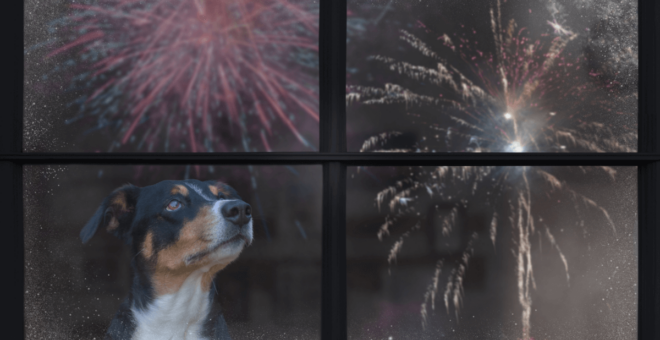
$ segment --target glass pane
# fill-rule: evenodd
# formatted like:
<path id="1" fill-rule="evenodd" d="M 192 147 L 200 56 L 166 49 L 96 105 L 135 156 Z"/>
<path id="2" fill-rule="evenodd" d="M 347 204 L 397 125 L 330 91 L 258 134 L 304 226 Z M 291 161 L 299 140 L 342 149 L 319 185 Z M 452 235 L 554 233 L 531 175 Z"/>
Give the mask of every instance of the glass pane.
<path id="1" fill-rule="evenodd" d="M 348 169 L 347 221 L 348 339 L 355 339 L 627 339 L 637 339 L 637 284 L 638 280 L 637 167 L 369 167 Z"/>
<path id="2" fill-rule="evenodd" d="M 65 0 L 49 1 L 25 0 L 24 48 L 25 72 L 24 97 L 24 152 L 192 152 L 317 151 L 318 142 L 318 29 L 319 13 L 318 2 L 295 0 L 231 0 L 215 1 L 193 0 Z"/>
<path id="3" fill-rule="evenodd" d="M 136 176 L 140 169 L 132 166 L 58 165 L 30 165 L 24 167 L 25 209 L 25 339 L 103 339 L 106 331 L 136 333 L 153 338 L 185 338 L 180 332 L 214 334 L 213 339 L 224 339 L 227 333 L 234 339 L 319 339 L 321 319 L 321 186 L 322 170 L 320 166 L 214 166 L 214 174 L 195 176 L 196 166 L 143 166 L 140 171 L 150 173 L 148 180 Z M 198 180 L 183 181 L 187 174 Z M 126 316 L 132 316 L 133 324 L 125 320 Z"/>
<path id="4" fill-rule="evenodd" d="M 373 152 L 637 152 L 638 48 L 638 6 L 636 0 L 611 1 L 515 0 L 420 1 L 348 0 L 347 53 L 347 142 L 349 151 Z"/>

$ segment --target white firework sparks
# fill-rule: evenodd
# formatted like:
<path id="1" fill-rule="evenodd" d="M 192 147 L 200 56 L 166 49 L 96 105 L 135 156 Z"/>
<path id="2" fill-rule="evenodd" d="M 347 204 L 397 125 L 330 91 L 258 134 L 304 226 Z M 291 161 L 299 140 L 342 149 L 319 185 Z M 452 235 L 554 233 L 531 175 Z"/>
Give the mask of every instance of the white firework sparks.
<path id="1" fill-rule="evenodd" d="M 612 116 L 623 115 L 634 116 L 636 112 L 621 112 L 614 103 L 631 100 L 636 95 L 618 96 L 612 84 L 602 86 L 577 75 L 586 72 L 593 77 L 599 76 L 595 71 L 585 71 L 585 57 L 565 53 L 567 46 L 580 37 L 564 24 L 557 11 L 547 23 L 553 33 L 533 40 L 511 19 L 506 27 L 502 25 L 500 5 L 499 0 L 489 14 L 495 53 L 481 52 L 474 43 L 462 38 L 460 42 L 446 34 L 441 35 L 442 51 L 436 51 L 421 39 L 406 30 L 400 30 L 400 39 L 429 60 L 433 67 L 415 64 L 379 55 L 370 57 L 409 82 L 424 83 L 415 89 L 389 82 L 380 87 L 352 85 L 347 87 L 346 104 L 369 105 L 383 105 L 399 108 L 408 115 L 415 115 L 427 133 L 411 145 L 390 147 L 392 140 L 402 134 L 396 131 L 380 133 L 364 142 L 360 152 L 635 152 L 637 140 L 636 126 L 624 127 L 607 123 Z M 580 219 L 588 209 L 597 212 L 616 234 L 616 228 L 607 211 L 592 199 L 577 192 L 555 175 L 552 168 L 530 167 L 440 167 L 412 167 L 410 176 L 379 192 L 376 198 L 377 208 L 388 211 L 385 221 L 378 233 L 380 241 L 390 234 L 390 229 L 402 217 L 416 214 L 417 196 L 426 195 L 458 202 L 442 220 L 442 235 L 447 236 L 455 230 L 457 208 L 468 204 L 482 186 L 501 194 L 488 196 L 487 206 L 496 207 L 505 196 L 509 198 L 505 212 L 492 213 L 489 234 L 494 247 L 499 229 L 506 226 L 512 227 L 519 304 L 522 308 L 522 338 L 529 339 L 531 334 L 532 290 L 536 288 L 532 263 L 532 236 L 544 237 L 558 253 L 566 271 L 566 279 L 569 284 L 568 263 L 550 227 L 535 219 L 543 197 L 537 197 L 530 188 L 530 182 L 542 184 L 541 192 L 562 195 L 570 199 Z M 462 304 L 464 278 L 477 236 L 474 234 L 447 280 L 443 296 L 447 314 L 452 307 L 457 317 Z M 426 328 L 429 304 L 434 311 L 444 262 L 440 259 L 421 305 L 422 325 Z M 396 241 L 388 257 L 388 263 L 392 264 L 411 232 L 420 228 L 419 222 Z M 579 167 L 580 172 L 603 172 L 614 180 L 616 172 L 612 167 Z M 455 54 L 465 63 L 461 65 L 448 62 L 442 55 Z M 454 191 L 454 200 L 448 199 L 449 188 Z M 439 95 L 430 95 L 436 88 Z"/>

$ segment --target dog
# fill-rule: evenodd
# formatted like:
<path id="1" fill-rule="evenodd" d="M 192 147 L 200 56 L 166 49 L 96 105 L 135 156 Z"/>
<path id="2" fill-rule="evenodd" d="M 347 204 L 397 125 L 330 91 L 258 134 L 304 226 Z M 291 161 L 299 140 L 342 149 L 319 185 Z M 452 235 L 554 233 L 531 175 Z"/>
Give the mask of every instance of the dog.
<path id="1" fill-rule="evenodd" d="M 249 246 L 253 239 L 251 206 L 243 201 L 234 189 L 222 182 L 190 180 L 176 181 L 169 180 L 145 187 L 125 185 L 112 192 L 104 201 L 81 231 L 80 236 L 83 243 L 87 243 L 99 228 L 104 228 L 128 245 L 131 253 L 132 283 L 129 295 L 123 302 L 107 330 L 105 339 L 118 340 L 157 340 L 168 339 L 205 340 L 215 339 L 230 340 L 228 328 L 220 310 L 213 301 L 215 291 L 212 287 L 215 274 L 236 259 L 245 247 Z"/>

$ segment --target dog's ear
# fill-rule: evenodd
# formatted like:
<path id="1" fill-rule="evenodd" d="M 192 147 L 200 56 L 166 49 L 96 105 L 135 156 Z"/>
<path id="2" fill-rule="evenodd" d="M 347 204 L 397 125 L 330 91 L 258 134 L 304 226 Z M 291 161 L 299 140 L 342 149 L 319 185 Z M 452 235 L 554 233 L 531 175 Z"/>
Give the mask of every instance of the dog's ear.
<path id="1" fill-rule="evenodd" d="M 138 187 L 131 185 L 125 185 L 112 192 L 103 202 L 92 217 L 83 228 L 80 233 L 80 237 L 83 243 L 87 243 L 95 233 L 99 227 L 103 227 L 110 232 L 127 243 L 131 243 L 127 236 L 130 226 L 135 215 L 135 207 L 139 191 Z"/>
<path id="2" fill-rule="evenodd" d="M 209 188 L 214 195 L 218 196 L 219 193 L 221 193 L 228 198 L 241 199 L 237 192 L 230 186 L 222 182 L 212 180 L 204 182 L 205 184 L 209 185 Z"/>

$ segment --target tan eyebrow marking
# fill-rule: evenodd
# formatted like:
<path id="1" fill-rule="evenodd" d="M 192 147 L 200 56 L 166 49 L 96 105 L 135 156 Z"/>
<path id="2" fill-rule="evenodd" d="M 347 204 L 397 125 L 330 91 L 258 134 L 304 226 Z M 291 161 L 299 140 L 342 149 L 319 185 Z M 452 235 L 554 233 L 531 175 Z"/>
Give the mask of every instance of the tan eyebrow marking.
<path id="1" fill-rule="evenodd" d="M 212 193 L 217 197 L 219 192 L 217 187 L 212 185 L 209 185 L 209 188 Z"/>
<path id="2" fill-rule="evenodd" d="M 189 195 L 189 191 L 188 190 L 185 186 L 181 185 L 175 185 L 172 189 L 170 193 L 173 195 L 181 193 L 183 196 L 187 196 Z"/>
<path id="3" fill-rule="evenodd" d="M 220 192 L 225 195 L 225 196 L 229 198 L 233 197 L 233 195 L 230 191 L 226 189 L 225 184 L 223 183 L 218 182 L 218 186 L 217 187 L 219 191 Z"/>

